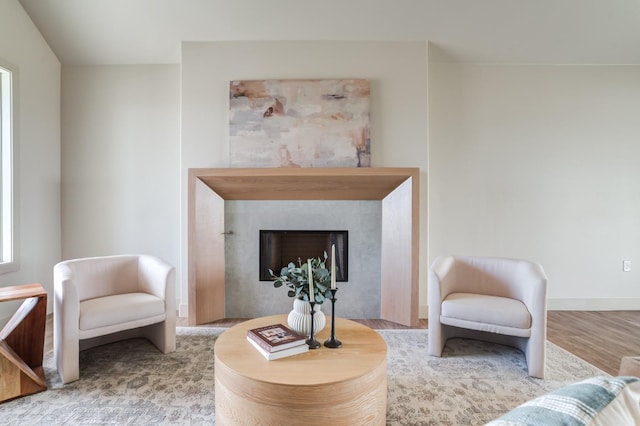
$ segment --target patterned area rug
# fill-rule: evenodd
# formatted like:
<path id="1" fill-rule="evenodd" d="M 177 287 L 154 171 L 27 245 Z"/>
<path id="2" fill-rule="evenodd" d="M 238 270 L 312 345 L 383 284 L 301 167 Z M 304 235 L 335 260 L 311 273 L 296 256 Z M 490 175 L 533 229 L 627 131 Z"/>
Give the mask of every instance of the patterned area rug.
<path id="1" fill-rule="evenodd" d="M 420 425 L 481 425 L 500 416 L 524 402 L 569 384 L 592 376 L 608 374 L 555 345 L 547 341 L 547 362 L 544 380 L 528 377 L 525 356 L 516 349 L 500 345 L 466 339 L 453 339 L 448 342 L 442 358 L 427 356 L 427 331 L 380 330 L 388 345 L 388 401 L 387 424 L 395 426 Z"/>
<path id="2" fill-rule="evenodd" d="M 51 352 L 45 355 L 45 371 L 49 387 L 47 391 L 0 404 L 0 425 L 55 425 L 94 424 L 105 425 L 214 424 L 214 365 L 213 352 L 215 340 L 224 329 L 179 327 L 176 353 L 163 355 L 146 340 L 136 339 L 119 342 L 81 352 L 79 381 L 63 386 L 55 372 Z M 379 330 L 388 345 L 388 425 L 480 425 L 499 416 L 525 401 L 573 382 L 596 375 L 605 375 L 602 371 L 552 344 L 548 344 L 546 380 L 527 378 L 524 356 L 519 351 L 502 346 L 470 340 L 454 339 L 449 342 L 442 358 L 427 356 L 427 330 Z"/>

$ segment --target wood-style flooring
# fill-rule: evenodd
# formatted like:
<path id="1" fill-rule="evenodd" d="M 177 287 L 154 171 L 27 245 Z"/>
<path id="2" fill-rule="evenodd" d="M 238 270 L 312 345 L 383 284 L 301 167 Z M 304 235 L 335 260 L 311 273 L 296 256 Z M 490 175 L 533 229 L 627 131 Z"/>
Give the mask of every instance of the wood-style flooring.
<path id="1" fill-rule="evenodd" d="M 548 340 L 612 375 L 617 375 L 622 357 L 627 356 L 640 356 L 640 311 L 549 311 L 547 316 L 548 320 L 547 335 Z"/>
<path id="2" fill-rule="evenodd" d="M 609 374 L 617 375 L 622 357 L 627 356 L 640 356 L 640 311 L 548 311 L 548 319 L 547 336 L 548 340 L 599 368 Z M 373 329 L 394 329 L 411 328 L 396 323 L 377 319 L 357 320 Z M 49 314 L 47 321 L 45 340 L 45 352 L 52 350 L 52 318 Z M 245 319 L 225 319 L 201 326 L 230 327 Z M 178 326 L 187 326 L 186 318 L 178 318 Z M 418 328 L 427 328 L 427 320 L 421 319 Z"/>

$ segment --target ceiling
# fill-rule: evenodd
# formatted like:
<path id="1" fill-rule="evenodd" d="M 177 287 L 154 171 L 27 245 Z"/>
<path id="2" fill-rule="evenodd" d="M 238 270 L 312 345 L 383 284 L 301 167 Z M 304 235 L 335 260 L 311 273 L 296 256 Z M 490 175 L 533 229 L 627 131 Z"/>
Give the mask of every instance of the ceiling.
<path id="1" fill-rule="evenodd" d="M 330 40 L 431 41 L 430 59 L 469 62 L 568 64 L 640 64 L 640 0 L 309 0 L 19 0 L 63 65 L 180 63 L 181 41 Z"/>

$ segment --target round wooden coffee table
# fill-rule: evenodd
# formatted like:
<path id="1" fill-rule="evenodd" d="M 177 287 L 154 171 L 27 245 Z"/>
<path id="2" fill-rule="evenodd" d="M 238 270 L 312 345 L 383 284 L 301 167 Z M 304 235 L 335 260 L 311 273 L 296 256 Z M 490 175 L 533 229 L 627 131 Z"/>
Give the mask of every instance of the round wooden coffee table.
<path id="1" fill-rule="evenodd" d="M 275 323 L 287 324 L 287 315 L 276 315 L 246 321 L 227 330 L 217 340 L 215 346 L 215 399 L 216 421 L 218 425 L 303 425 L 384 425 L 386 421 L 387 384 L 386 371 L 386 343 L 378 333 L 363 325 L 346 319 L 336 318 L 336 336 L 342 343 L 342 348 L 332 349 L 323 347 L 301 354 L 270 361 L 266 360 L 246 339 L 246 330 Z M 315 336 L 321 344 L 330 336 L 330 323 Z"/>

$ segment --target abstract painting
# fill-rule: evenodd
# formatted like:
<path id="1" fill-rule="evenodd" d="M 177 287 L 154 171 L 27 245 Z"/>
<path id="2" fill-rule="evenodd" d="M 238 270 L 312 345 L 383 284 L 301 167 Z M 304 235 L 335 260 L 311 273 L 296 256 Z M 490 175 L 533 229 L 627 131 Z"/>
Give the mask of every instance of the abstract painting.
<path id="1" fill-rule="evenodd" d="M 364 79 L 343 79 L 339 80 L 238 80 L 230 82 L 230 167 L 370 167 L 370 145 L 369 126 L 370 88 L 369 81 Z"/>

